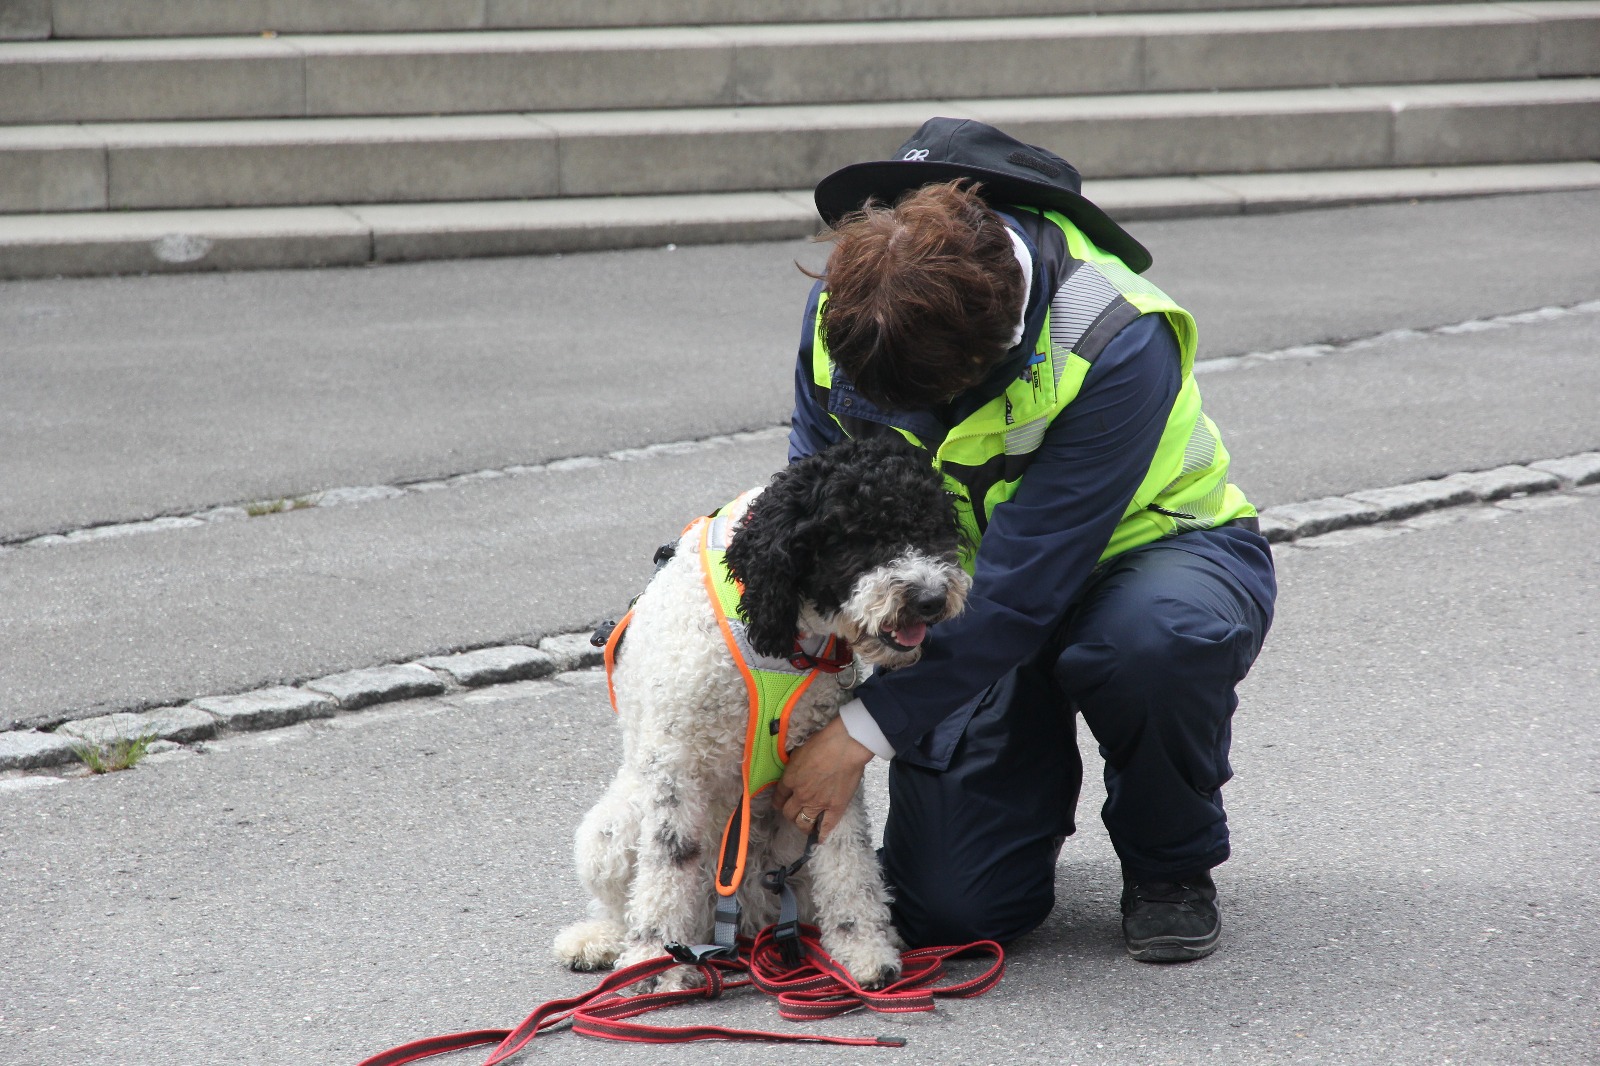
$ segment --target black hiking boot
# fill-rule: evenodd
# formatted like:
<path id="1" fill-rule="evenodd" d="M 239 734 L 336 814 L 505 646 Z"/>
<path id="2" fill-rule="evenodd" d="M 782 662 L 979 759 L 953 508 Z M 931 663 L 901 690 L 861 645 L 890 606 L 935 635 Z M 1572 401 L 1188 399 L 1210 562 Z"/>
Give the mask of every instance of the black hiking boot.
<path id="1" fill-rule="evenodd" d="M 1220 934 L 1220 919 L 1216 903 L 1216 888 L 1208 871 L 1173 881 L 1137 880 L 1125 873 L 1121 903 L 1124 936 L 1128 953 L 1134 960 L 1156 963 L 1195 960 L 1211 954 L 1217 946 Z"/>

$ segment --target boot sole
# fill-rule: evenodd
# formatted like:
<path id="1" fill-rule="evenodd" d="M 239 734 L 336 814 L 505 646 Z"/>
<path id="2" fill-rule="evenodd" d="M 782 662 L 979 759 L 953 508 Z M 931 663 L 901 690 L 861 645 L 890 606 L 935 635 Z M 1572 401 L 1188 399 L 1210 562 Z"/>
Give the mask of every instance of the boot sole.
<path id="1" fill-rule="evenodd" d="M 1137 961 L 1151 963 L 1166 963 L 1190 961 L 1205 957 L 1216 951 L 1220 938 L 1220 920 L 1217 925 L 1209 934 L 1199 937 L 1160 936 L 1139 940 L 1127 940 L 1126 946 L 1129 956 Z"/>

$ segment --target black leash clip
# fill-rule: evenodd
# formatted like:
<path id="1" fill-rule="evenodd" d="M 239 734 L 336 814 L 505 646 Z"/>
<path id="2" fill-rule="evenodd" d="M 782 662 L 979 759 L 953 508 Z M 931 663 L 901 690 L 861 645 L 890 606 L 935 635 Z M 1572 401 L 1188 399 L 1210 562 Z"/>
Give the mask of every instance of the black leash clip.
<path id="1" fill-rule="evenodd" d="M 797 920 L 780 923 L 774 926 L 773 938 L 779 950 L 780 956 L 785 965 L 792 968 L 798 966 L 803 960 L 803 955 L 800 938 L 800 924 Z"/>
<path id="2" fill-rule="evenodd" d="M 678 942 L 670 942 L 663 945 L 665 951 L 674 959 L 682 964 L 699 966 L 711 960 L 735 958 L 738 954 L 736 949 L 713 944 L 686 945 Z"/>

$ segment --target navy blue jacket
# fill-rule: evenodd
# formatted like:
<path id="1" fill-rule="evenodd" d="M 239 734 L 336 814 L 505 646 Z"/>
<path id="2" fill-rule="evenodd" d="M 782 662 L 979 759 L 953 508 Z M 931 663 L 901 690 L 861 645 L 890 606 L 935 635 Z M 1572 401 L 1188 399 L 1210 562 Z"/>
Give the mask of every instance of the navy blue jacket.
<path id="1" fill-rule="evenodd" d="M 870 678 L 856 693 L 898 754 L 914 758 L 920 746 L 925 760 L 944 761 L 924 742 L 938 725 L 974 703 L 991 684 L 1040 652 L 1088 583 L 1100 555 L 1151 464 L 1181 383 L 1179 344 L 1163 315 L 1144 315 L 1120 331 L 1094 361 L 1075 400 L 1051 423 L 1013 498 L 995 508 L 977 554 L 974 581 L 965 613 L 930 630 L 921 661 L 912 667 Z M 1061 250 L 1050 248 L 1048 231 L 1004 216 L 1025 238 L 1034 254 L 1035 270 L 1022 340 L 997 372 L 953 402 L 945 426 L 934 412 L 895 413 L 893 419 L 924 439 L 942 439 L 947 429 L 1002 391 L 1032 361 L 1045 310 L 1056 289 L 1053 267 Z M 1275 591 L 1270 557 L 1258 535 L 1226 527 L 1175 538 L 1188 549 L 1217 560 L 1270 610 Z M 812 326 L 821 280 L 808 300 L 797 367 L 789 453 L 791 463 L 841 438 L 842 431 L 817 402 L 812 380 Z M 886 423 L 890 417 L 836 382 L 831 394 L 835 409 L 848 399 L 852 416 Z M 941 729 L 941 749 L 952 745 L 960 730 Z"/>

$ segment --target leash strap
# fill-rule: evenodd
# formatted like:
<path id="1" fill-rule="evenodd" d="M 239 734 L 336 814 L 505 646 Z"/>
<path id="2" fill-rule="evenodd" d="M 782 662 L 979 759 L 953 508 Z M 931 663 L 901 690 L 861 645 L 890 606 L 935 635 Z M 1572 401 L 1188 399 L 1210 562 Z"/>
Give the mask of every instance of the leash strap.
<path id="1" fill-rule="evenodd" d="M 780 1016 L 795 1022 L 829 1018 L 864 1007 L 879 1013 L 895 1014 L 931 1011 L 937 998 L 970 998 L 983 994 L 999 983 L 1004 973 L 1004 951 L 996 942 L 982 941 L 965 945 L 916 949 L 902 953 L 902 973 L 899 979 L 882 989 L 866 990 L 822 948 L 819 931 L 812 925 L 800 925 L 800 940 L 805 962 L 796 968 L 785 965 L 772 927 L 756 936 L 749 962 L 751 982 L 759 990 L 777 998 Z M 963 981 L 949 980 L 945 964 L 948 960 L 984 956 L 993 959 L 986 970 Z"/>
<path id="2" fill-rule="evenodd" d="M 589 992 L 574 997 L 552 1000 L 535 1009 L 515 1029 L 477 1030 L 431 1037 L 407 1043 L 362 1060 L 359 1066 L 396 1066 L 445 1053 L 490 1043 L 499 1044 L 483 1066 L 494 1066 L 520 1051 L 539 1032 L 567 1020 L 591 1002 L 616 993 L 620 989 L 667 971 L 679 963 L 670 956 L 664 956 L 615 971 Z"/>
<path id="3" fill-rule="evenodd" d="M 512 1030 L 477 1030 L 416 1040 L 365 1059 L 358 1066 L 399 1066 L 437 1055 L 492 1043 L 497 1045 L 482 1066 L 497 1066 L 523 1050 L 539 1033 L 567 1021 L 579 1035 L 638 1043 L 678 1043 L 707 1040 L 901 1047 L 906 1042 L 898 1037 L 855 1037 L 739 1029 L 708 1025 L 656 1026 L 630 1020 L 645 1013 L 681 1003 L 719 998 L 724 991 L 751 985 L 777 999 L 781 1017 L 791 1021 L 823 1019 L 861 1008 L 889 1014 L 933 1010 L 935 998 L 971 998 L 996 986 L 1004 973 L 1004 952 L 997 943 L 985 941 L 959 946 L 916 949 L 902 953 L 903 976 L 882 990 L 865 990 L 822 949 L 816 926 L 797 925 L 804 961 L 794 968 L 786 964 L 773 926 L 762 930 L 753 940 L 741 939 L 735 958 L 721 957 L 713 946 L 670 946 L 673 953 L 615 971 L 587 993 L 544 1003 Z M 706 980 L 703 988 L 623 996 L 621 990 L 683 964 L 696 965 Z M 994 960 L 984 972 L 963 981 L 946 980 L 945 963 L 952 959 L 989 956 Z"/>

